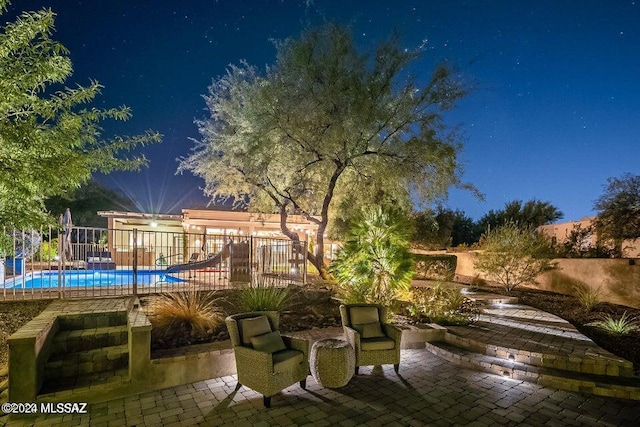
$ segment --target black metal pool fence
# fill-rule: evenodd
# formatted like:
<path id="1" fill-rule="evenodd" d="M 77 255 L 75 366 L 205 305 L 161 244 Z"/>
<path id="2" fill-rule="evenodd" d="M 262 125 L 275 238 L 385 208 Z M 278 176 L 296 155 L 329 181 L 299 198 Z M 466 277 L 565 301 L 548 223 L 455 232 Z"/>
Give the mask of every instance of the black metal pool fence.
<path id="1" fill-rule="evenodd" d="M 307 283 L 307 242 L 273 237 L 154 231 L 133 228 L 129 230 L 82 227 L 72 227 L 66 230 L 52 228 L 37 230 L 4 230 L 4 247 L 0 264 L 0 297 L 6 300 L 52 298 L 74 298 L 130 295 L 189 290 L 214 290 L 248 285 L 285 285 L 289 283 Z"/>

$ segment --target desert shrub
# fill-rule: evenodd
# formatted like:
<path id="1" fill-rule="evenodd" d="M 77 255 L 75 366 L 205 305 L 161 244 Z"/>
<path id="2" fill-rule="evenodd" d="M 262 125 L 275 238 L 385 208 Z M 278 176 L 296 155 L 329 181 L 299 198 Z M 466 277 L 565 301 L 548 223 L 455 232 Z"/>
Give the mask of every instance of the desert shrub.
<path id="1" fill-rule="evenodd" d="M 414 277 L 418 279 L 423 279 L 443 281 L 450 281 L 454 279 L 457 262 L 457 257 L 454 255 L 436 255 L 414 254 L 412 255 L 415 266 L 415 273 Z"/>
<path id="2" fill-rule="evenodd" d="M 514 223 L 508 223 L 503 226 L 488 231 L 482 237 L 480 243 L 483 250 L 478 256 L 475 262 L 475 268 L 485 273 L 488 278 L 503 285 L 508 293 L 518 286 L 534 283 L 537 275 L 555 268 L 555 264 L 551 259 L 552 254 L 550 241 L 547 237 L 528 228 L 522 228 Z"/>
<path id="3" fill-rule="evenodd" d="M 249 287 L 240 291 L 239 298 L 239 305 L 240 311 L 246 312 L 259 311 L 282 311 L 289 303 L 291 294 L 288 288 L 278 287 L 261 284 Z"/>
<path id="4" fill-rule="evenodd" d="M 363 212 L 360 218 L 353 222 L 345 243 L 330 266 L 330 270 L 337 280 L 340 299 L 346 302 L 359 302 L 378 303 L 390 308 L 400 290 L 409 288 L 413 273 L 413 262 L 408 249 L 409 243 L 408 228 L 399 213 L 386 211 L 379 207 L 375 207 Z"/>
<path id="5" fill-rule="evenodd" d="M 592 311 L 594 307 L 603 301 L 604 292 L 601 287 L 596 288 L 592 288 L 585 284 L 581 284 L 574 288 L 574 295 L 577 299 L 582 308 L 587 312 Z"/>
<path id="6" fill-rule="evenodd" d="M 58 238 L 55 238 L 50 241 L 43 241 L 38 251 L 34 255 L 34 260 L 39 261 L 53 261 L 58 254 Z"/>
<path id="7" fill-rule="evenodd" d="M 614 318 L 610 315 L 605 315 L 602 319 L 586 324 L 590 326 L 598 328 L 612 335 L 625 335 L 640 330 L 640 321 L 635 317 L 628 316 L 626 310 L 620 318 Z"/>
<path id="8" fill-rule="evenodd" d="M 429 288 L 418 288 L 413 290 L 410 301 L 409 311 L 412 316 L 418 320 L 427 321 L 444 325 L 460 325 L 473 323 L 477 319 L 479 312 L 476 303 L 468 298 L 464 297 L 459 289 L 446 289 L 439 285 Z"/>
<path id="9" fill-rule="evenodd" d="M 224 316 L 219 307 L 220 299 L 212 292 L 204 292 L 189 291 L 174 293 L 166 293 L 152 298 L 150 304 L 150 312 L 154 328 L 161 337 L 175 337 L 186 333 L 192 336 L 205 333 L 215 328 L 223 322 Z"/>

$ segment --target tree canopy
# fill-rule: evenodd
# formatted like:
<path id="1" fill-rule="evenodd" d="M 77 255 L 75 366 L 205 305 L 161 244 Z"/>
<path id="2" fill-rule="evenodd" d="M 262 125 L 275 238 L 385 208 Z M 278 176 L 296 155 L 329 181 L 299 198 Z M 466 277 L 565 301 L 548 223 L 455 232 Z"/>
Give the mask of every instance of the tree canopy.
<path id="1" fill-rule="evenodd" d="M 188 170 L 205 179 L 205 192 L 214 199 L 233 199 L 238 203 L 245 203 L 251 211 L 280 212 L 282 232 L 294 240 L 298 237 L 288 229 L 287 221 L 289 214 L 300 214 L 318 226 L 317 242 L 318 254 L 309 253 L 308 258 L 323 274 L 325 270 L 323 258 L 324 238 L 329 226 L 341 220 L 349 219 L 364 206 L 371 204 L 392 205 L 409 211 L 414 199 L 424 203 L 444 195 L 451 186 L 467 187 L 461 181 L 462 170 L 458 158 L 461 145 L 456 135 L 444 126 L 441 113 L 452 108 L 466 91 L 447 67 L 437 66 L 424 85 L 407 75 L 407 67 L 421 52 L 404 50 L 396 37 L 381 44 L 370 54 L 358 53 L 348 29 L 330 24 L 323 27 L 306 31 L 301 37 L 276 43 L 276 62 L 263 73 L 245 62 L 229 67 L 227 74 L 214 81 L 205 97 L 210 117 L 197 122 L 201 136 L 190 156 L 182 160 L 179 170 Z"/>
<path id="2" fill-rule="evenodd" d="M 640 176 L 627 173 L 619 178 L 609 178 L 605 191 L 596 201 L 594 205 L 597 215 L 595 222 L 596 231 L 600 240 L 612 240 L 615 245 L 617 254 L 621 255 L 622 247 L 622 241 L 626 239 L 634 239 L 640 237 Z"/>
<path id="3" fill-rule="evenodd" d="M 0 32 L 0 134 L 0 226 L 35 227 L 55 221 L 47 212 L 44 204 L 45 198 L 64 194 L 77 188 L 88 180 L 95 171 L 106 173 L 116 170 L 136 170 L 146 164 L 145 156 L 130 153 L 137 147 L 160 140 L 160 134 L 149 131 L 140 136 L 104 138 L 100 124 L 106 120 L 126 120 L 132 116 L 128 107 L 101 109 L 89 106 L 103 86 L 92 80 L 87 86 L 64 87 L 65 83 L 72 74 L 72 63 L 64 46 L 52 39 L 55 15 L 49 8 L 34 12 L 24 12 L 13 22 L 7 23 Z M 7 0 L 0 0 L 0 13 L 6 12 Z"/>
<path id="4" fill-rule="evenodd" d="M 63 196 L 56 196 L 49 198 L 45 201 L 46 210 L 53 215 L 62 214 L 66 208 L 70 208 L 73 216 L 73 223 L 77 225 L 92 227 L 101 227 L 106 228 L 107 224 L 107 219 L 96 215 L 97 211 L 116 210 L 123 210 L 127 211 L 135 208 L 134 204 L 127 196 L 120 192 L 106 188 L 94 180 L 90 180 L 77 189 Z"/>
<path id="5" fill-rule="evenodd" d="M 478 241 L 480 234 L 476 232 L 477 228 L 473 220 L 460 210 L 453 210 L 439 206 L 435 210 L 429 209 L 419 212 L 415 212 L 411 215 L 414 231 L 412 238 L 412 245 L 429 249 L 441 249 L 448 246 L 457 246 L 461 244 L 465 244 L 469 245 Z"/>
<path id="6" fill-rule="evenodd" d="M 478 226 L 481 232 L 507 224 L 512 223 L 522 228 L 528 228 L 532 229 L 545 224 L 549 224 L 563 217 L 563 213 L 559 209 L 549 202 L 545 202 L 534 199 L 524 203 L 519 200 L 506 203 L 504 209 L 495 211 L 491 210 L 478 221 Z"/>

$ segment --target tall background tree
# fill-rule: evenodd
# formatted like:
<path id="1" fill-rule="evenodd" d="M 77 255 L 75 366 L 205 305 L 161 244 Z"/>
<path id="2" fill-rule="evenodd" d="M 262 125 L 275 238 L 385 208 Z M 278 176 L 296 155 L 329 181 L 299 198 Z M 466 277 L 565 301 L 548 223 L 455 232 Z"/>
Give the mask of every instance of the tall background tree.
<path id="1" fill-rule="evenodd" d="M 45 204 L 47 211 L 54 215 L 62 214 L 66 208 L 70 208 L 73 216 L 73 223 L 77 225 L 92 227 L 107 227 L 107 219 L 96 215 L 97 211 L 114 210 L 119 210 L 130 211 L 135 209 L 134 203 L 125 195 L 121 192 L 109 189 L 100 184 L 94 180 L 90 180 L 79 188 L 62 196 L 56 196 L 46 199 Z"/>
<path id="2" fill-rule="evenodd" d="M 439 206 L 435 210 L 427 209 L 420 212 L 414 212 L 411 216 L 414 230 L 412 238 L 412 245 L 417 247 L 429 249 L 441 249 L 450 246 L 457 246 L 463 244 L 471 245 L 479 240 L 480 235 L 472 218 L 466 216 L 464 212 L 460 210 L 453 210 Z"/>
<path id="3" fill-rule="evenodd" d="M 413 231 L 411 240 L 413 246 L 422 249 L 439 249 L 449 246 L 451 242 L 451 230 L 452 230 L 449 212 L 441 207 L 439 207 L 435 210 L 429 208 L 419 212 L 413 212 L 410 216 Z"/>
<path id="4" fill-rule="evenodd" d="M 627 173 L 619 178 L 609 178 L 605 191 L 596 201 L 594 205 L 597 215 L 594 223 L 599 240 L 609 241 L 613 242 L 614 252 L 617 256 L 621 256 L 623 251 L 623 240 L 628 239 L 635 239 L 640 237 L 640 176 Z"/>
<path id="5" fill-rule="evenodd" d="M 244 63 L 229 68 L 227 74 L 214 81 L 205 99 L 211 117 L 198 122 L 202 139 L 196 142 L 193 154 L 182 160 L 179 170 L 189 170 L 205 179 L 205 193 L 214 198 L 230 199 L 248 205 L 249 210 L 280 213 L 282 232 L 293 240 L 299 239 L 288 227 L 288 215 L 300 214 L 318 226 L 316 241 L 317 252 L 306 255 L 324 277 L 327 273 L 323 258 L 325 234 L 335 218 L 346 222 L 363 206 L 370 204 L 393 205 L 409 211 L 413 197 L 421 202 L 430 201 L 445 194 L 450 186 L 464 187 L 458 155 L 461 145 L 456 136 L 445 128 L 441 114 L 452 107 L 466 92 L 446 67 L 437 67 L 423 86 L 407 75 L 407 67 L 421 52 L 405 51 L 396 38 L 381 44 L 370 54 L 358 53 L 348 29 L 335 25 L 328 25 L 310 30 L 298 38 L 276 43 L 277 61 L 261 76 L 256 68 Z"/>
<path id="6" fill-rule="evenodd" d="M 477 225 L 481 233 L 494 228 L 510 223 L 514 224 L 524 229 L 526 228 L 533 229 L 542 225 L 549 224 L 563 217 L 563 213 L 556 207 L 549 202 L 540 201 L 533 199 L 524 203 L 519 200 L 506 203 L 504 209 L 495 211 L 491 210 L 478 221 Z"/>
<path id="7" fill-rule="evenodd" d="M 98 109 L 89 105 L 99 93 L 102 87 L 98 82 L 93 81 L 87 86 L 64 87 L 72 72 L 72 64 L 65 47 L 51 38 L 54 28 L 54 13 L 47 8 L 36 12 L 24 12 L 13 22 L 8 23 L 0 30 L 0 165 L 0 226 L 36 228 L 45 223 L 51 223 L 57 220 L 48 214 L 44 203 L 45 199 L 70 192 L 89 180 L 94 171 L 108 173 L 115 170 L 135 170 L 146 164 L 144 156 L 130 153 L 137 147 L 160 140 L 159 134 L 149 131 L 140 136 L 106 138 L 102 136 L 101 123 L 106 120 L 127 120 L 131 115 L 129 108 Z M 7 0 L 0 0 L 0 13 L 6 12 Z"/>

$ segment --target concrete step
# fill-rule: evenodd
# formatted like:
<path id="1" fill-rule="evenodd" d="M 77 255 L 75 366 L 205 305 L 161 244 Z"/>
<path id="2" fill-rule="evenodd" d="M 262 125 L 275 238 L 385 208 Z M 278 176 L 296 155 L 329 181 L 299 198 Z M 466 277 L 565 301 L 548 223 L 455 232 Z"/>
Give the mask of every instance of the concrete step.
<path id="1" fill-rule="evenodd" d="M 127 324 L 127 312 L 123 311 L 116 311 L 112 312 L 84 313 L 65 314 L 59 315 L 57 319 L 59 330 L 63 331 L 74 330 L 89 329 L 112 326 L 119 326 Z"/>
<path id="2" fill-rule="evenodd" d="M 522 329 L 517 329 L 518 321 L 513 319 L 500 319 L 492 318 L 490 322 L 480 320 L 473 325 L 464 328 L 458 327 L 449 327 L 445 337 L 445 342 L 464 349 L 509 361 L 514 361 L 540 367 L 557 369 L 587 374 L 593 374 L 617 377 L 633 378 L 633 366 L 631 362 L 614 355 L 601 349 L 588 349 L 584 351 L 579 350 L 580 342 L 587 339 L 577 331 L 565 331 L 551 328 L 547 325 L 542 324 L 537 328 L 531 325 L 531 321 L 524 323 Z M 504 336 L 502 345 L 489 344 L 482 341 L 482 335 L 495 340 L 495 337 Z M 556 334 L 559 338 L 557 342 L 548 339 L 548 335 Z M 569 344 L 573 342 L 574 346 L 563 347 Z"/>
<path id="3" fill-rule="evenodd" d="M 512 304 L 517 304 L 519 301 L 518 297 L 501 295 L 499 294 L 486 293 L 481 291 L 477 292 L 473 291 L 468 288 L 464 288 L 461 293 L 466 297 L 474 301 L 480 305 L 489 305 Z"/>
<path id="4" fill-rule="evenodd" d="M 45 366 L 45 379 L 54 379 L 75 377 L 90 374 L 116 370 L 128 366 L 128 344 L 104 347 L 84 351 L 52 354 Z"/>
<path id="5" fill-rule="evenodd" d="M 53 339 L 52 348 L 52 353 L 62 353 L 86 351 L 104 347 L 127 344 L 128 340 L 128 329 L 127 325 L 121 325 L 119 326 L 107 326 L 88 329 L 64 330 L 58 332 Z"/>
<path id="6" fill-rule="evenodd" d="M 640 400 L 640 379 L 635 377 L 632 378 L 580 373 L 558 369 L 534 366 L 520 362 L 507 360 L 497 357 L 485 355 L 444 342 L 426 343 L 425 348 L 432 353 L 446 360 L 467 368 L 493 373 L 510 379 L 530 382 L 553 388 L 593 395 L 636 400 Z"/>
<path id="7" fill-rule="evenodd" d="M 96 391 L 102 389 L 117 388 L 130 381 L 129 373 L 127 368 L 121 368 L 116 370 L 93 373 L 70 377 L 57 378 L 53 379 L 46 379 L 39 393 L 39 398 L 47 397 L 45 395 L 54 395 L 63 392 L 73 390 L 74 393 L 80 393 L 83 389 Z"/>

